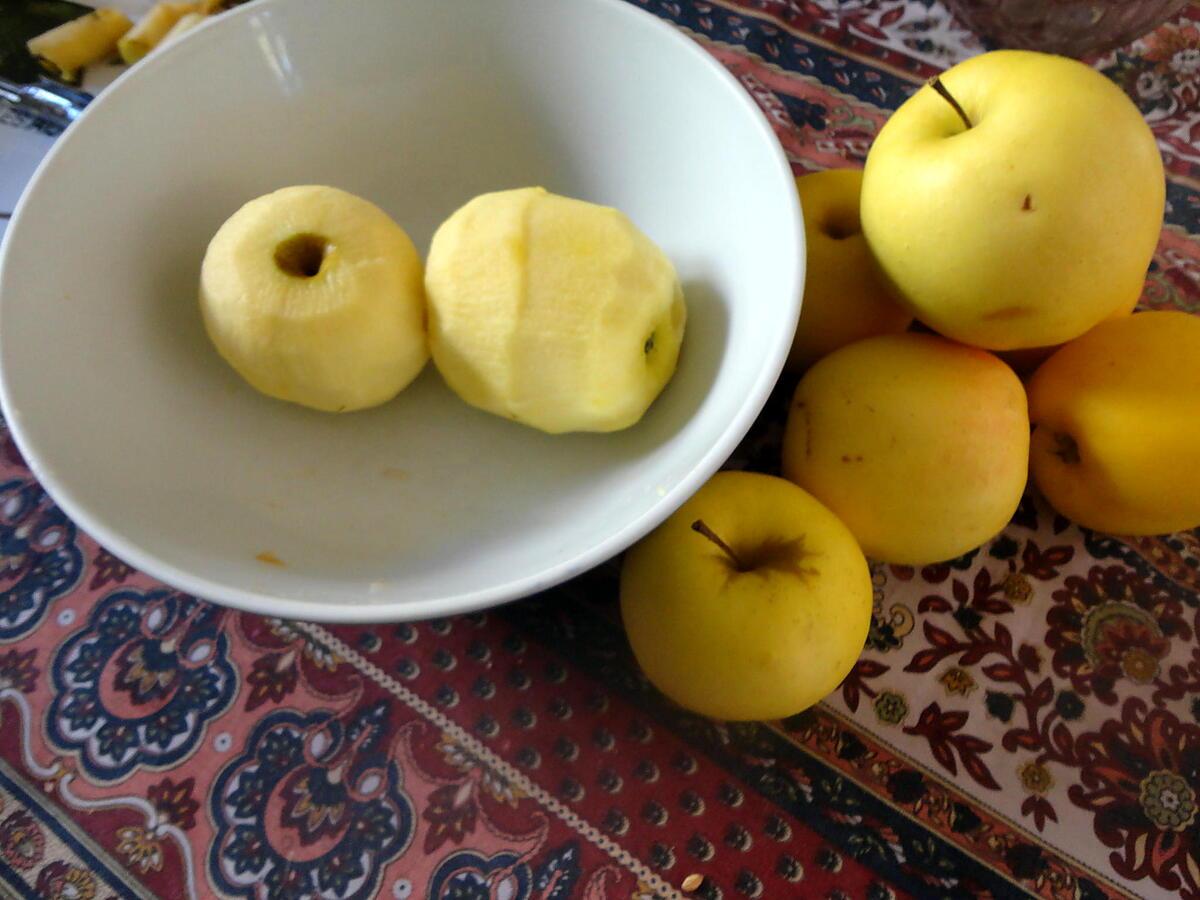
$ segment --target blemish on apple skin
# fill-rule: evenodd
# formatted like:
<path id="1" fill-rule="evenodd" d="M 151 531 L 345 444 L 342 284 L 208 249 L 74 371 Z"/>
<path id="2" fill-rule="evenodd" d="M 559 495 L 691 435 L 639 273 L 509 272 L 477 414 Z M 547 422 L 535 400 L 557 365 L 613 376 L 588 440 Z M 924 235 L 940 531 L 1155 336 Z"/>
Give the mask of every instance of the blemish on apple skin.
<path id="1" fill-rule="evenodd" d="M 280 559 L 274 554 L 269 551 L 264 551 L 256 554 L 255 559 L 260 562 L 269 565 L 279 567 L 286 567 L 286 563 Z"/>
<path id="2" fill-rule="evenodd" d="M 844 463 L 863 462 L 863 455 L 850 455 L 842 455 L 841 460 Z"/>
<path id="3" fill-rule="evenodd" d="M 400 468 L 388 466 L 383 468 L 380 474 L 385 478 L 393 480 L 402 481 L 408 478 L 408 472 Z"/>
<path id="4" fill-rule="evenodd" d="M 1032 198 L 1030 194 L 1026 194 L 1024 198 L 1023 203 L 1021 209 L 1026 212 L 1033 211 Z"/>

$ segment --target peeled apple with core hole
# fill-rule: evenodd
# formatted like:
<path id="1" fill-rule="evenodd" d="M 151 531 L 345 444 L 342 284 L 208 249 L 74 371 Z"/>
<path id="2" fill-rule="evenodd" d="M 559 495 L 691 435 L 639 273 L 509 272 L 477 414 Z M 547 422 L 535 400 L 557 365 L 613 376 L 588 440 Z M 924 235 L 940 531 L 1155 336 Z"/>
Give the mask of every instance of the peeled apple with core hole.
<path id="1" fill-rule="evenodd" d="M 421 261 L 408 235 L 382 210 L 358 196 L 327 186 L 296 186 L 282 189 L 246 203 L 221 226 L 209 245 L 201 270 L 200 303 L 206 330 L 221 356 L 252 386 L 269 396 L 325 411 L 345 412 L 377 405 L 390 400 L 416 377 L 428 359 Z"/>

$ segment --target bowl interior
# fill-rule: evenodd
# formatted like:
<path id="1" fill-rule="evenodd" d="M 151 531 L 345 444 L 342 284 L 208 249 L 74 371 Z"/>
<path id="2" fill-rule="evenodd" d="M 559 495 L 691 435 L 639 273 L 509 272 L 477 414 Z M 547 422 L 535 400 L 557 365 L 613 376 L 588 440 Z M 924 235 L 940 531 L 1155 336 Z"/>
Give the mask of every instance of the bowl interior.
<path id="1" fill-rule="evenodd" d="M 358 0 L 352 7 L 330 0 L 266 0 L 225 16 L 125 75 L 59 143 L 27 192 L 11 227 L 0 271 L 0 370 L 6 414 L 22 449 L 56 501 L 116 554 L 185 590 L 266 613 L 317 619 L 367 620 L 424 616 L 471 608 L 543 588 L 620 550 L 667 515 L 717 467 L 745 431 L 777 375 L 797 314 L 803 238 L 787 166 L 763 119 L 729 77 L 696 46 L 637 9 L 613 0 Z M 432 366 L 391 404 L 338 418 L 259 397 L 219 360 L 203 333 L 196 302 L 198 270 L 207 241 L 226 217 L 251 197 L 294 183 L 328 183 L 372 199 L 404 226 L 423 253 L 439 221 L 478 192 L 530 185 L 619 207 L 664 248 L 679 270 L 690 306 L 679 372 L 640 425 L 619 434 L 550 437 L 475 411 L 453 397 Z"/>

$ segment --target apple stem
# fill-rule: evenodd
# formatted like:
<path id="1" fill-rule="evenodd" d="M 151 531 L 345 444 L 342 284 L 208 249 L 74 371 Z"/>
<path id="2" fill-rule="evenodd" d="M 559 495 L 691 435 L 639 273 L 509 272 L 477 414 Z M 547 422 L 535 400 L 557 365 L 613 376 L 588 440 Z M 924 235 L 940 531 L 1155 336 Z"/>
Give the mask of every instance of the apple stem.
<path id="1" fill-rule="evenodd" d="M 702 535 L 717 546 L 728 555 L 739 571 L 746 571 L 746 567 L 742 561 L 729 545 L 719 536 L 702 520 L 697 520 L 691 524 L 691 529 Z"/>
<path id="2" fill-rule="evenodd" d="M 941 81 L 939 77 L 935 75 L 928 80 L 927 84 L 944 99 L 946 100 L 958 115 L 968 129 L 973 128 L 972 123 L 962 107 Z"/>

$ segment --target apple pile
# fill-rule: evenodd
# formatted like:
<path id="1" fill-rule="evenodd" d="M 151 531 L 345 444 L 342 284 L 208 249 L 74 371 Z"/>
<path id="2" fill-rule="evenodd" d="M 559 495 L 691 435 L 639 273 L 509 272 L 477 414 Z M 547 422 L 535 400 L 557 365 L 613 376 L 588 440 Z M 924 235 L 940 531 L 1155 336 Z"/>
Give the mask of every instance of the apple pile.
<path id="1" fill-rule="evenodd" d="M 798 178 L 808 249 L 808 281 L 788 368 L 802 374 L 790 406 L 782 452 L 783 480 L 766 475 L 720 474 L 626 558 L 621 583 L 622 612 L 635 654 L 651 681 L 677 702 L 700 713 L 735 719 L 794 714 L 834 689 L 854 665 L 869 628 L 871 595 L 864 555 L 889 563 L 919 565 L 954 559 L 993 538 L 1013 516 L 1031 474 L 1042 494 L 1060 512 L 1088 528 L 1129 535 L 1167 532 L 1200 526 L 1200 319 L 1181 312 L 1134 312 L 1161 228 L 1166 187 L 1155 139 L 1131 100 L 1107 78 L 1073 59 L 1022 51 L 998 51 L 958 64 L 918 91 L 884 124 L 868 155 L 865 170 L 815 173 Z M 1024 385 L 1013 368 L 1037 367 Z"/>

